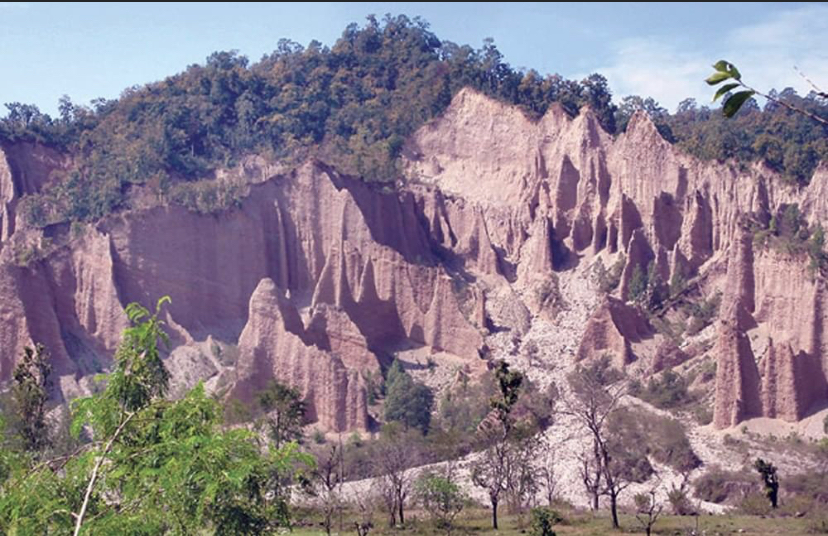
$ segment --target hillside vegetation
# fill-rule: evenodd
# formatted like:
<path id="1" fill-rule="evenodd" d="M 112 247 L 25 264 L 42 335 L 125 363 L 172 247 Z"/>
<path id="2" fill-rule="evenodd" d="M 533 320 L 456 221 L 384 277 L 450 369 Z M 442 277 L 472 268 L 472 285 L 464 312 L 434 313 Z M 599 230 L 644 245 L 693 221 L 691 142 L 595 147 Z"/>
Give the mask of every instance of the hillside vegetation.
<path id="1" fill-rule="evenodd" d="M 0 121 L 0 142 L 35 141 L 51 145 L 73 155 L 73 164 L 61 181 L 27 199 L 28 222 L 39 227 L 62 221 L 92 221 L 129 204 L 128 191 L 132 185 L 146 185 L 160 201 L 186 203 L 199 193 L 186 191 L 193 181 L 210 178 L 215 170 L 235 165 L 243 155 L 254 153 L 291 163 L 313 154 L 343 171 L 368 181 L 393 182 L 400 176 L 397 158 L 407 137 L 428 120 L 439 115 L 463 86 L 520 107 L 529 117 L 539 117 L 556 101 L 572 116 L 588 104 L 608 133 L 621 133 L 635 110 L 644 110 L 652 116 L 664 137 L 702 159 L 763 160 L 794 182 L 806 183 L 820 160 L 828 154 L 827 129 L 773 104 L 761 109 L 753 102 L 747 103 L 734 121 L 725 121 L 719 113 L 688 99 L 671 115 L 655 101 L 634 96 L 615 104 L 606 79 L 598 73 L 579 81 L 511 67 L 490 38 L 479 49 L 438 39 L 423 19 L 386 15 L 381 21 L 371 16 L 364 25 L 350 24 L 331 48 L 313 40 L 307 47 L 282 38 L 275 51 L 254 64 L 234 51 L 212 53 L 203 65 L 194 65 L 160 82 L 128 88 L 115 100 L 96 99 L 89 107 L 75 104 L 67 97 L 61 98 L 58 119 L 41 113 L 36 106 L 17 103 L 7 104 L 8 113 Z M 828 118 L 828 107 L 814 95 L 803 98 L 788 88 L 777 96 Z"/>

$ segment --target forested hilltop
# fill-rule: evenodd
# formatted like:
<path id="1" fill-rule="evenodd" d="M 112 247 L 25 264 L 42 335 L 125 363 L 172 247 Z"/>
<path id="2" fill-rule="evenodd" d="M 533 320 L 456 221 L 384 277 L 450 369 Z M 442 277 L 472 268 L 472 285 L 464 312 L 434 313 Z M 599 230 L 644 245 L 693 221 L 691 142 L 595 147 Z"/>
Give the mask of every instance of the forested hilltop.
<path id="1" fill-rule="evenodd" d="M 471 87 L 501 101 L 519 106 L 530 117 L 540 117 L 553 102 L 559 102 L 571 116 L 588 104 L 608 132 L 621 133 L 635 109 L 645 109 L 651 116 L 665 138 L 692 154 L 707 160 L 734 158 L 744 162 L 762 160 L 793 182 L 806 184 L 820 160 L 828 154 L 828 128 L 771 103 L 762 109 L 751 100 L 732 121 L 688 98 L 671 114 L 652 99 L 633 96 L 614 102 L 606 78 L 596 73 L 580 81 L 511 67 L 490 39 L 479 49 L 439 39 L 422 19 L 387 15 L 381 20 L 371 16 L 363 26 L 351 23 L 331 48 L 313 40 L 307 47 L 283 38 L 275 51 L 255 64 L 233 51 L 212 53 L 203 65 L 195 65 L 162 81 L 126 89 L 117 100 L 96 99 L 90 107 L 75 105 L 67 96 L 60 101 L 60 117 L 52 118 L 31 105 L 7 103 L 8 113 L 0 121 L 0 141 L 7 143 L 24 140 L 49 144 L 74 156 L 65 178 L 26 200 L 27 220 L 36 227 L 63 221 L 92 221 L 129 204 L 127 193 L 131 185 L 144 184 L 163 201 L 189 204 L 204 191 L 192 188 L 195 180 L 209 178 L 214 170 L 231 166 L 243 155 L 254 153 L 292 163 L 313 155 L 367 181 L 392 182 L 399 176 L 397 160 L 405 139 L 426 121 L 439 115 L 462 87 Z M 827 118 L 828 105 L 813 94 L 803 98 L 788 88 L 775 96 Z"/>

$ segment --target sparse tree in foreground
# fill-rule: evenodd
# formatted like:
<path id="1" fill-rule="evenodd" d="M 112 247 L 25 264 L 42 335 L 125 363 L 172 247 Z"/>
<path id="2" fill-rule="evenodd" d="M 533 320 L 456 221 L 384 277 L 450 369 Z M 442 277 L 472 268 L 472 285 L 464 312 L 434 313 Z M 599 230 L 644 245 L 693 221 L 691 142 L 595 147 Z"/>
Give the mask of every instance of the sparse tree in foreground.
<path id="1" fill-rule="evenodd" d="M 692 515 L 697 513 L 688 496 L 689 478 L 690 470 L 683 470 L 681 473 L 682 479 L 677 487 L 675 483 L 671 484 L 671 487 L 667 494 L 673 514 L 682 516 L 687 515 Z"/>
<path id="2" fill-rule="evenodd" d="M 514 487 L 514 482 L 520 457 L 517 442 L 519 435 L 515 433 L 512 410 L 517 402 L 524 376 L 518 371 L 510 371 L 508 363 L 499 361 L 495 373 L 499 392 L 489 400 L 495 418 L 485 430 L 489 446 L 472 468 L 471 477 L 475 486 L 485 489 L 492 507 L 492 528 L 497 529 L 497 509 L 506 493 Z"/>
<path id="3" fill-rule="evenodd" d="M 636 519 L 645 531 L 647 536 L 651 536 L 652 528 L 658 520 L 663 510 L 664 505 L 657 500 L 657 486 L 653 486 L 648 492 L 635 495 L 634 499 L 636 507 Z"/>
<path id="4" fill-rule="evenodd" d="M 323 518 L 323 523 L 326 533 L 330 536 L 335 514 L 343 509 L 343 498 L 341 493 L 342 479 L 342 451 L 338 444 L 333 444 L 316 457 L 316 469 L 313 474 L 314 484 L 313 488 L 322 508 Z"/>
<path id="5" fill-rule="evenodd" d="M 579 472 L 587 494 L 590 496 L 590 506 L 593 511 L 599 510 L 599 499 L 601 495 L 603 474 L 600 453 L 597 443 L 593 440 L 591 453 L 589 450 L 582 452 L 579 458 L 580 463 Z"/>
<path id="6" fill-rule="evenodd" d="M 611 367 L 608 355 L 585 367 L 581 366 L 568 377 L 571 393 L 566 402 L 565 412 L 577 418 L 583 427 L 588 431 L 592 441 L 592 452 L 582 457 L 583 468 L 582 475 L 588 490 L 592 496 L 593 508 L 597 507 L 598 490 L 609 497 L 613 528 L 618 528 L 617 501 L 618 496 L 628 484 L 619 461 L 614 459 L 608 435 L 609 420 L 625 393 L 624 385 L 620 380 L 620 374 Z"/>
<path id="7" fill-rule="evenodd" d="M 380 491 L 389 515 L 389 523 L 390 527 L 405 524 L 404 511 L 405 503 L 412 489 L 414 477 L 409 468 L 416 465 L 421 456 L 420 445 L 420 436 L 417 431 L 406 429 L 400 423 L 388 423 L 383 428 L 381 438 L 375 443 L 373 452 L 375 471 L 379 478 Z"/>
<path id="8" fill-rule="evenodd" d="M 531 428 L 525 429 L 521 426 L 512 443 L 514 451 L 513 469 L 510 475 L 506 497 L 510 512 L 518 515 L 518 527 L 524 529 L 525 515 L 534 505 L 541 485 L 537 463 L 540 451 L 540 440 Z"/>
<path id="9" fill-rule="evenodd" d="M 553 445 L 547 441 L 540 445 L 540 458 L 541 462 L 538 471 L 538 478 L 543 486 L 547 505 L 551 507 L 555 499 L 558 481 L 554 466 L 556 459 L 555 451 Z"/>

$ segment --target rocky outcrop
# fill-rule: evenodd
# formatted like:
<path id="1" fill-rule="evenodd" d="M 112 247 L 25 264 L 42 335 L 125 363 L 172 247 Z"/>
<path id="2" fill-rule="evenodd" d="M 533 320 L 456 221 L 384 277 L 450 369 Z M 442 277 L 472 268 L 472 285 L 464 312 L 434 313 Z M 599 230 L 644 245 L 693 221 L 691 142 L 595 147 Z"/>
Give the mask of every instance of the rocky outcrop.
<path id="1" fill-rule="evenodd" d="M 814 404 L 822 399 L 825 393 L 825 384 L 819 364 L 808 354 L 801 351 L 795 355 L 789 344 L 774 344 L 771 340 L 767 354 L 763 361 L 762 401 L 765 416 L 782 419 L 795 422 L 805 417 Z"/>
<path id="2" fill-rule="evenodd" d="M 10 377 L 12 364 L 25 346 L 38 342 L 45 344 L 52 358 L 53 373 L 59 376 L 79 376 L 100 372 L 108 365 L 127 322 L 113 279 L 113 266 L 109 238 L 102 234 L 91 232 L 73 243 L 73 248 L 64 248 L 41 260 L 35 261 L 26 267 L 6 264 L 0 267 L 0 291 L 5 298 L 0 316 L 0 379 L 5 380 Z"/>
<path id="3" fill-rule="evenodd" d="M 448 273 L 439 266 L 415 212 L 413 198 L 407 194 L 383 194 L 354 179 L 343 177 L 313 162 L 290 175 L 276 177 L 255 187 L 239 210 L 208 217 L 176 207 L 154 208 L 141 215 L 131 214 L 104 225 L 111 234 L 116 261 L 115 276 L 124 300 L 145 302 L 165 294 L 173 296 L 171 315 L 189 333 L 198 339 L 210 333 L 237 339 L 246 320 L 248 300 L 259 281 L 267 276 L 289 292 L 301 307 L 327 304 L 342 310 L 357 326 L 372 350 L 382 350 L 404 339 L 471 358 L 483 341 L 480 332 L 462 313 Z M 154 238 L 163 234 L 163 243 Z"/>
<path id="4" fill-rule="evenodd" d="M 365 371 L 379 372 L 379 362 L 401 345 L 423 346 L 434 352 L 446 352 L 465 359 L 478 359 L 485 327 L 484 294 L 441 265 L 411 193 L 383 193 L 314 162 L 290 173 L 256 183 L 240 208 L 213 215 L 198 214 L 174 205 L 120 213 L 84 230 L 81 236 L 65 234 L 52 252 L 22 268 L 6 261 L 0 274 L 0 287 L 9 298 L 0 309 L 0 379 L 7 379 L 22 346 L 36 340 L 49 346 L 59 375 L 78 377 L 105 369 L 127 322 L 121 310 L 130 301 L 150 305 L 163 295 L 171 296 L 167 320 L 175 345 L 196 347 L 210 337 L 246 348 L 260 347 L 276 336 L 280 357 L 264 368 L 249 363 L 237 371 L 237 382 L 252 389 L 276 376 L 297 385 L 308 398 L 315 419 L 336 430 L 367 426 L 360 376 Z M 275 332 L 261 329 L 264 319 L 250 319 L 251 297 L 263 280 L 272 281 L 283 294 L 278 310 L 284 326 Z M 174 350 L 170 366 L 210 375 L 216 374 L 216 365 L 197 351 Z M 181 373 L 180 385 L 190 385 L 195 378 Z M 77 385 L 63 381 L 58 384 L 76 393 Z M 255 371 L 255 378 L 246 378 L 244 371 Z M 315 368 L 324 363 L 324 374 Z M 250 393 L 238 387 L 236 394 Z"/>
<path id="5" fill-rule="evenodd" d="M 690 355 L 679 347 L 676 343 L 670 340 L 664 340 L 657 346 L 650 368 L 650 372 L 654 374 L 664 370 L 668 370 L 681 364 L 690 359 Z"/>
<path id="6" fill-rule="evenodd" d="M 336 431 L 367 428 L 368 422 L 366 395 L 360 371 L 346 367 L 342 359 L 310 342 L 298 311 L 270 278 L 261 281 L 251 297 L 248 320 L 239 340 L 240 357 L 237 366 L 238 379 L 232 395 L 249 402 L 255 392 L 265 388 L 270 380 L 275 378 L 284 383 L 298 388 L 306 404 L 308 421 L 316 421 L 325 429 Z"/>
<path id="7" fill-rule="evenodd" d="M 732 316 L 729 320 L 722 320 L 714 352 L 717 357 L 714 414 L 714 425 L 720 429 L 735 425 L 748 418 L 761 416 L 763 412 L 760 397 L 760 380 L 758 370 L 748 337 L 739 326 L 739 320 Z"/>
<path id="8" fill-rule="evenodd" d="M 721 320 L 715 350 L 717 361 L 715 390 L 714 425 L 720 428 L 732 426 L 748 418 L 761 416 L 763 412 L 759 394 L 761 389 L 758 369 L 749 338 L 746 334 L 747 330 L 755 326 L 751 313 L 755 308 L 753 288 L 753 253 L 751 237 L 746 227 L 742 229 L 733 246 L 733 254 L 727 263 L 726 289 L 722 304 Z"/>
<path id="9" fill-rule="evenodd" d="M 586 324 L 577 355 L 578 360 L 591 360 L 600 358 L 605 355 L 609 356 L 616 367 L 622 368 L 636 360 L 636 356 L 632 349 L 632 345 L 652 336 L 652 330 L 645 319 L 638 310 L 614 298 L 607 298 L 599 307 Z"/>
<path id="10" fill-rule="evenodd" d="M 725 296 L 722 306 L 722 324 L 717 345 L 718 361 L 716 385 L 716 404 L 714 422 L 718 427 L 732 426 L 748 417 L 761 416 L 795 421 L 804 417 L 827 397 L 825 371 L 819 357 L 823 355 L 822 340 L 826 319 L 821 306 L 825 286 L 819 275 L 809 268 L 803 259 L 771 249 L 754 252 L 751 233 L 745 228 L 734 244 L 735 251 L 728 265 Z M 765 349 L 761 357 L 761 379 L 754 349 Z"/>

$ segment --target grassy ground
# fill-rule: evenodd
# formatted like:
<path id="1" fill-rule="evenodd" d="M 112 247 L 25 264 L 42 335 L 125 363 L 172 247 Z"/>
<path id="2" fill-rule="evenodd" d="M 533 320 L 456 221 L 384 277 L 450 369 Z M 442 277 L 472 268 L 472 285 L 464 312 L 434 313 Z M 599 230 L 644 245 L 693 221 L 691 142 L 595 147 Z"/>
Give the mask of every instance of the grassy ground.
<path id="1" fill-rule="evenodd" d="M 659 519 L 653 528 L 653 534 L 668 535 L 689 535 L 697 528 L 696 534 L 711 536 L 718 535 L 741 534 L 758 536 L 773 535 L 803 535 L 814 534 L 813 521 L 800 518 L 779 518 L 737 515 L 706 515 L 698 518 L 698 526 L 696 517 L 665 516 Z M 566 522 L 553 527 L 557 535 L 598 536 L 608 534 L 645 534 L 633 515 L 621 516 L 621 531 L 612 531 L 609 518 L 603 513 L 596 515 L 585 513 L 571 512 L 564 515 Z M 470 510 L 463 513 L 457 520 L 452 534 L 457 536 L 468 535 L 514 536 L 529 534 L 528 522 L 522 529 L 516 516 L 500 515 L 500 531 L 491 530 L 490 512 L 483 510 Z M 427 519 L 424 512 L 409 512 L 406 528 L 392 529 L 386 528 L 385 517 L 379 512 L 373 516 L 375 526 L 370 535 L 421 536 L 446 533 L 436 529 Z M 299 536 L 316 536 L 325 534 L 324 529 L 309 516 L 298 522 L 306 524 L 295 528 L 292 534 Z M 345 514 L 343 521 L 343 532 L 338 532 L 338 521 L 334 525 L 333 534 L 356 534 L 353 524 L 355 517 Z"/>

